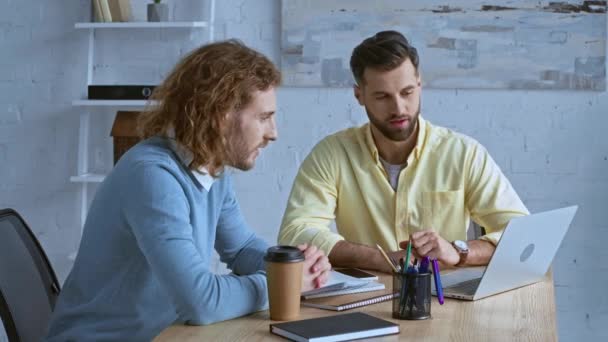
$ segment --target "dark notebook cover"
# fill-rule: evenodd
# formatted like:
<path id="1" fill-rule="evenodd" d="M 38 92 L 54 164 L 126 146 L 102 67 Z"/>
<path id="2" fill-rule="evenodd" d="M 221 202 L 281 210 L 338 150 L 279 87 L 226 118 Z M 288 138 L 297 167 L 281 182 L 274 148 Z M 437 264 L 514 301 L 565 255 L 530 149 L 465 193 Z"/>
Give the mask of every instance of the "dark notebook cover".
<path id="1" fill-rule="evenodd" d="M 273 324 L 270 325 L 270 332 L 296 341 L 313 341 L 323 338 L 323 341 L 342 341 L 376 336 L 380 336 L 399 333 L 399 325 L 361 312 L 355 312 L 346 314 Z"/>

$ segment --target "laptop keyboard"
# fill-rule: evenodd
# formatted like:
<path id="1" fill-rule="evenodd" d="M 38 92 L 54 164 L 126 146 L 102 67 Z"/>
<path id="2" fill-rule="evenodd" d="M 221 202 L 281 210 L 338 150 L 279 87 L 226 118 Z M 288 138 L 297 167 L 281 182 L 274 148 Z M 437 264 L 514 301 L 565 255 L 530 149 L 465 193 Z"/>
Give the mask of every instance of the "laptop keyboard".
<path id="1" fill-rule="evenodd" d="M 452 285 L 448 287 L 444 288 L 444 291 L 449 291 L 449 292 L 465 294 L 469 295 L 473 295 L 480 284 L 481 278 L 477 278 L 473 279 L 456 284 Z"/>

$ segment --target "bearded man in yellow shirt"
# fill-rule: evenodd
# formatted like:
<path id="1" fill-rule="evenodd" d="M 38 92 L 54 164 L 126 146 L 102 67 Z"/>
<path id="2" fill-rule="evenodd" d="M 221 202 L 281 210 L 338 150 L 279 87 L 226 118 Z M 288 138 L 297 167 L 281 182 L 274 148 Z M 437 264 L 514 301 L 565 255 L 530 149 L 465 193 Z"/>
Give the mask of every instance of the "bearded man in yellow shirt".
<path id="1" fill-rule="evenodd" d="M 369 123 L 330 135 L 317 144 L 302 164 L 293 185 L 279 235 L 279 243 L 293 245 L 306 243 L 315 245 L 325 252 L 333 266 L 356 267 L 391 272 L 375 245 L 379 244 L 396 260 L 404 256 L 404 249 L 411 241 L 414 256 L 436 258 L 445 266 L 485 265 L 489 262 L 501 233 L 511 218 L 530 214 L 509 182 L 483 146 L 472 138 L 432 124 L 420 116 L 421 77 L 418 70 L 419 58 L 416 49 L 397 31 L 383 31 L 365 40 L 353 50 L 350 63 L 355 80 L 354 96 L 367 112 Z M 470 219 L 486 229 L 487 234 L 466 242 Z M 337 233 L 330 231 L 330 224 L 335 220 Z"/>

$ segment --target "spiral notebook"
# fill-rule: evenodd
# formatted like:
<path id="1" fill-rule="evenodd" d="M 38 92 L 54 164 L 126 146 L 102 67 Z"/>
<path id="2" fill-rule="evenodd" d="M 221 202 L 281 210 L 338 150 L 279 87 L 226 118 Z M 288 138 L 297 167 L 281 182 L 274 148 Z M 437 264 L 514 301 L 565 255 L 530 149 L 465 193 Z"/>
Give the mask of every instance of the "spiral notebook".
<path id="1" fill-rule="evenodd" d="M 395 293 L 390 289 L 386 289 L 382 291 L 378 291 L 352 294 L 346 295 L 321 298 L 306 299 L 301 301 L 301 306 L 311 307 L 328 310 L 338 311 L 342 311 L 391 300 L 395 297 L 399 295 L 399 292 Z"/>
<path id="2" fill-rule="evenodd" d="M 376 291 L 383 290 L 386 288 L 384 284 L 375 281 L 371 281 L 358 286 L 353 286 L 335 290 L 330 291 L 326 291 L 314 294 L 306 295 L 302 295 L 302 299 L 308 299 L 326 297 L 344 295 L 352 294 L 356 293 Z"/>

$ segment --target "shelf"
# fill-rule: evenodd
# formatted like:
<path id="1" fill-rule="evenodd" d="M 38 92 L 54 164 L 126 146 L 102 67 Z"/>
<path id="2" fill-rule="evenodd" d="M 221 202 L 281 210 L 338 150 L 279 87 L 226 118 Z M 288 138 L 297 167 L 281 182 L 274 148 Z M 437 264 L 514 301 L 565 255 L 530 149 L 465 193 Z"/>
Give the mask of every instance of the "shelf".
<path id="1" fill-rule="evenodd" d="M 74 100 L 72 103 L 73 106 L 82 107 L 97 107 L 101 106 L 120 107 L 144 107 L 150 104 L 154 104 L 156 102 L 151 102 L 147 100 L 88 100 L 84 99 L 82 100 Z"/>
<path id="2" fill-rule="evenodd" d="M 80 183 L 100 183 L 105 179 L 106 175 L 104 174 L 98 174 L 86 173 L 88 174 L 84 174 L 76 176 L 71 176 L 70 179 L 71 182 Z"/>
<path id="3" fill-rule="evenodd" d="M 159 105 L 160 102 L 149 99 L 127 100 L 89 99 L 86 91 L 82 94 L 76 95 L 72 102 L 75 112 L 79 112 L 77 165 L 75 174 L 67 175 L 69 182 L 75 183 L 79 189 L 80 219 L 81 228 L 86 220 L 88 210 L 91 203 L 90 199 L 96 190 L 96 185 L 104 181 L 106 175 L 102 173 L 94 173 L 89 165 L 91 144 L 90 137 L 95 131 L 99 134 L 97 124 L 91 117 L 98 113 L 114 113 L 118 110 L 124 110 L 141 111 Z M 192 39 L 192 34 L 206 36 L 206 42 L 213 42 L 215 35 L 215 16 L 216 0 L 206 0 L 201 8 L 201 16 L 195 16 L 177 21 L 147 22 L 145 18 L 137 17 L 139 21 L 121 22 L 78 22 L 71 24 L 79 32 L 78 36 L 86 37 L 87 48 L 86 63 L 86 86 L 96 84 L 95 73 L 96 40 L 103 37 L 99 37 L 100 30 L 107 32 L 133 33 L 156 32 L 175 32 L 186 33 L 181 38 Z M 120 41 L 121 44 L 132 44 L 132 41 Z M 77 253 L 73 253 L 69 256 L 73 260 Z M 174 46 L 171 40 L 170 48 Z"/>
<path id="4" fill-rule="evenodd" d="M 111 29 L 120 28 L 198 28 L 207 27 L 208 23 L 205 21 L 201 21 L 183 22 L 179 21 L 171 22 L 146 22 L 140 21 L 142 22 L 83 22 L 75 24 L 75 28 L 80 29 L 92 29 L 113 28 Z"/>

